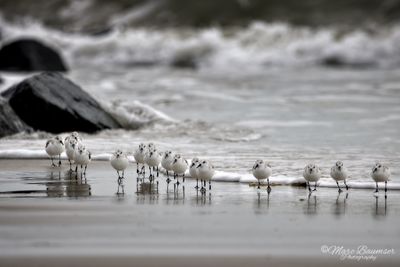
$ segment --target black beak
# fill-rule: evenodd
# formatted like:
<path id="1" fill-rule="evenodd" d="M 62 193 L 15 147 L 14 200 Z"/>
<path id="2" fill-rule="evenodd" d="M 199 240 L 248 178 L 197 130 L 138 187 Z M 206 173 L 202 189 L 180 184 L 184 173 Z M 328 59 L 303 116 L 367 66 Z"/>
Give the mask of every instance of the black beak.
<path id="1" fill-rule="evenodd" d="M 255 169 L 259 167 L 259 164 L 256 164 L 254 167 Z"/>
<path id="2" fill-rule="evenodd" d="M 373 172 L 374 174 L 377 170 L 377 168 L 374 168 Z"/>
<path id="3" fill-rule="evenodd" d="M 200 164 L 196 167 L 199 168 L 203 165 L 201 164 Z"/>
<path id="4" fill-rule="evenodd" d="M 340 172 L 342 167 L 340 166 L 338 166 L 338 167 L 338 168 Z"/>

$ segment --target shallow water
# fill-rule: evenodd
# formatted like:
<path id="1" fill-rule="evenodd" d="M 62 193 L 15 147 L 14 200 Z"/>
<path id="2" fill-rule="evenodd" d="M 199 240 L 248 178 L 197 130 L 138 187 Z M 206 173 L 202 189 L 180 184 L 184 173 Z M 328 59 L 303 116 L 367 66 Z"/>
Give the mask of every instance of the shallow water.
<path id="1" fill-rule="evenodd" d="M 2 171 L 0 178 L 1 191 L 0 198 L 0 248 L 0 256 L 21 255 L 44 255 L 48 257 L 54 255 L 203 255 L 267 255 L 271 256 L 286 255 L 308 257 L 332 257 L 321 254 L 321 245 L 338 245 L 350 248 L 366 245 L 371 248 L 393 248 L 396 252 L 400 249 L 398 241 L 398 219 L 400 194 L 396 191 L 389 191 L 386 198 L 383 192 L 375 196 L 371 190 L 350 190 L 339 195 L 335 189 L 321 188 L 310 196 L 304 187 L 273 186 L 271 194 L 267 194 L 265 188 L 258 190 L 245 184 L 227 183 L 212 183 L 212 190 L 203 195 L 194 189 L 195 181 L 188 178 L 175 192 L 172 182 L 168 187 L 162 174 L 158 179 L 159 184 L 150 191 L 148 185 L 137 184 L 134 165 L 128 168 L 124 185 L 125 194 L 118 194 L 117 175 L 106 162 L 94 162 L 89 166 L 86 179 L 76 179 L 68 174 L 66 166 L 61 169 L 48 167 L 48 160 L 0 160 Z M 378 256 L 378 260 L 397 259 L 399 254 L 390 257 Z"/>
<path id="2" fill-rule="evenodd" d="M 94 155 L 104 159 L 118 147 L 132 153 L 140 142 L 155 142 L 161 151 L 168 149 L 179 152 L 189 159 L 195 156 L 211 159 L 219 170 L 240 174 L 248 173 L 255 159 L 264 158 L 273 164 L 274 175 L 300 178 L 303 167 L 309 162 L 315 162 L 322 167 L 324 177 L 329 178 L 329 169 L 336 160 L 342 160 L 348 168 L 353 180 L 370 181 L 370 169 L 378 159 L 391 167 L 393 181 L 398 180 L 400 164 L 399 115 L 400 92 L 398 79 L 400 70 L 377 69 L 357 70 L 352 69 L 300 68 L 278 68 L 249 73 L 177 70 L 166 68 L 125 69 L 113 66 L 111 71 L 107 67 L 95 69 L 84 68 L 72 71 L 68 76 L 88 91 L 119 116 L 134 122 L 145 120 L 147 125 L 137 130 L 120 130 L 104 131 L 94 135 L 84 135 L 84 142 Z M 48 134 L 36 133 L 30 135 L 20 135 L 0 140 L 0 153 L 2 157 L 45 157 L 43 147 Z M 15 81 L 22 76 L 11 75 Z"/>

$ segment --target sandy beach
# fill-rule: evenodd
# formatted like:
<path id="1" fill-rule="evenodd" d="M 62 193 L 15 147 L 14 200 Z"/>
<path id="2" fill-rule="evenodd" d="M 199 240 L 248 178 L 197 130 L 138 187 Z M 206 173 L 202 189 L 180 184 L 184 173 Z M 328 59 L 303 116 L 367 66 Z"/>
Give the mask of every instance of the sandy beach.
<path id="1" fill-rule="evenodd" d="M 212 191 L 203 196 L 194 189 L 195 181 L 187 179 L 183 187 L 174 192 L 172 182 L 167 189 L 164 175 L 160 175 L 158 190 L 155 185 L 151 191 L 148 185 L 137 185 L 135 169 L 133 165 L 129 167 L 124 184 L 125 194 L 117 194 L 118 186 L 116 174 L 106 161 L 93 161 L 88 169 L 87 178 L 82 180 L 69 175 L 66 164 L 61 168 L 50 168 L 48 160 L 0 160 L 1 177 L 0 212 L 0 266 L 7 266 L 63 266 L 72 265 L 99 266 L 126 266 L 130 265 L 147 266 L 181 266 L 185 265 L 202 266 L 243 266 L 286 266 L 294 263 L 298 266 L 312 266 L 344 264 L 348 266 L 359 265 L 373 265 L 398 266 L 400 249 L 399 234 L 400 195 L 398 191 L 389 191 L 386 200 L 382 191 L 376 198 L 370 190 L 350 190 L 339 195 L 334 188 L 321 188 L 308 199 L 308 193 L 303 187 L 283 186 L 274 186 L 269 197 L 264 188 L 260 192 L 246 184 L 214 182 Z M 361 245 L 373 249 L 393 249 L 396 253 L 389 255 L 377 255 L 375 260 L 340 259 L 340 255 L 320 252 L 323 245 L 355 249 Z"/>

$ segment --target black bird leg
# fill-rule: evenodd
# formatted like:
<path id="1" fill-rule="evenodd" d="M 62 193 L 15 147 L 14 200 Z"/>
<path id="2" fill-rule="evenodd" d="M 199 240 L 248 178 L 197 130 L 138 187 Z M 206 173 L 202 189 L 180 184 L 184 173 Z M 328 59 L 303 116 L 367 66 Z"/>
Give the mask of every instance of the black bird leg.
<path id="1" fill-rule="evenodd" d="M 307 183 L 310 194 L 312 190 L 311 189 L 310 183 L 308 181 Z"/>
<path id="2" fill-rule="evenodd" d="M 336 181 L 338 189 L 338 192 L 341 193 L 342 191 L 339 185 L 338 181 Z"/>
<path id="3" fill-rule="evenodd" d="M 59 154 L 59 159 L 58 166 L 61 166 L 61 154 Z"/>
<path id="4" fill-rule="evenodd" d="M 378 193 L 379 191 L 378 187 L 378 183 L 376 181 L 376 188 L 375 192 Z"/>
<path id="5" fill-rule="evenodd" d="M 269 178 L 267 178 L 267 182 L 268 184 L 267 189 L 268 195 L 271 191 L 270 182 L 269 183 Z"/>

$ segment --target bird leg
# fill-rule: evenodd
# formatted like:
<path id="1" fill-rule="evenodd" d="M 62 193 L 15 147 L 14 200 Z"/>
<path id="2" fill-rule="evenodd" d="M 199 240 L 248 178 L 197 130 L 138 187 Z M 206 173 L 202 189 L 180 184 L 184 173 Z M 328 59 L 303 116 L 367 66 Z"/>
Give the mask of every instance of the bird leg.
<path id="1" fill-rule="evenodd" d="M 185 174 L 183 172 L 183 184 L 185 181 Z"/>
<path id="2" fill-rule="evenodd" d="M 52 167 L 56 167 L 56 164 L 54 164 L 53 157 L 51 157 L 52 166 L 51 164 Z"/>
<path id="3" fill-rule="evenodd" d="M 196 179 L 196 184 L 195 189 L 198 189 L 199 188 L 198 183 L 198 179 Z"/>
<path id="4" fill-rule="evenodd" d="M 338 189 L 338 192 L 341 193 L 342 191 L 339 185 L 338 181 L 336 181 Z"/>
<path id="5" fill-rule="evenodd" d="M 385 181 L 385 194 L 387 191 L 387 181 Z"/>
<path id="6" fill-rule="evenodd" d="M 269 178 L 267 178 L 267 182 L 268 184 L 267 189 L 268 195 L 271 191 L 270 182 L 269 183 Z"/>
<path id="7" fill-rule="evenodd" d="M 346 190 L 350 189 L 349 188 L 346 182 L 346 180 L 344 180 L 344 183 L 346 187 Z"/>
<path id="8" fill-rule="evenodd" d="M 310 184 L 311 183 L 307 182 L 308 188 L 310 193 L 312 191 L 311 188 Z"/>
<path id="9" fill-rule="evenodd" d="M 159 170 L 158 165 L 156 169 L 157 171 L 157 177 L 159 177 Z"/>
<path id="10" fill-rule="evenodd" d="M 312 191 L 317 191 L 317 188 L 316 190 L 317 186 L 317 182 L 315 182 L 314 190 Z"/>
<path id="11" fill-rule="evenodd" d="M 59 160 L 58 165 L 60 168 L 61 164 L 61 154 L 59 154 Z"/>
<path id="12" fill-rule="evenodd" d="M 70 167 L 70 172 L 72 172 L 72 164 L 70 159 L 68 159 Z"/>
<path id="13" fill-rule="evenodd" d="M 378 193 L 379 191 L 378 187 L 378 183 L 376 181 L 376 188 L 375 193 Z"/>
<path id="14" fill-rule="evenodd" d="M 258 187 L 256 188 L 260 189 L 260 181 L 258 179 Z"/>
<path id="15" fill-rule="evenodd" d="M 209 190 L 211 190 L 211 180 L 209 180 Z"/>

